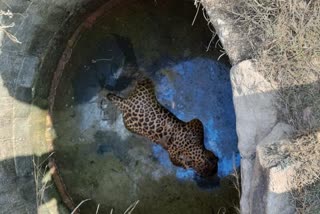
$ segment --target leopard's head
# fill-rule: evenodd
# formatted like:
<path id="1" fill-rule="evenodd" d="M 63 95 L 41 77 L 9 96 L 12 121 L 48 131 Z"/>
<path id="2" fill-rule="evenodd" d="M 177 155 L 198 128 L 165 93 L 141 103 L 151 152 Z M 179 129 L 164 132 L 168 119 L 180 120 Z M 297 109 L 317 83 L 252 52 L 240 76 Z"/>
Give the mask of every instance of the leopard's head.
<path id="1" fill-rule="evenodd" d="M 193 167 L 200 176 L 207 177 L 216 175 L 218 170 L 218 160 L 219 160 L 212 152 L 208 150 L 204 150 L 203 154 L 198 158 L 197 164 Z"/>

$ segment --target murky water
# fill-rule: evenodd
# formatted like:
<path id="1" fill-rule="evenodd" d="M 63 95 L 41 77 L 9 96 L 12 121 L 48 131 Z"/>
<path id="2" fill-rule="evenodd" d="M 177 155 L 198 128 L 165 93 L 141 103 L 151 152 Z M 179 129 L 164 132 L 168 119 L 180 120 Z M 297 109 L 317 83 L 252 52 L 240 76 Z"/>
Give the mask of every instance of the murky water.
<path id="1" fill-rule="evenodd" d="M 233 206 L 238 203 L 237 194 L 226 176 L 233 170 L 233 165 L 239 166 L 239 158 L 235 128 L 235 120 L 229 76 L 229 70 L 226 57 L 217 63 L 216 59 L 222 54 L 213 48 L 209 52 L 205 51 L 211 38 L 211 34 L 204 19 L 199 16 L 193 27 L 191 24 L 196 11 L 192 1 L 147 1 L 137 1 L 126 5 L 121 5 L 108 14 L 91 30 L 83 34 L 75 49 L 58 88 L 54 111 L 54 126 L 58 137 L 55 141 L 56 157 L 60 171 L 69 192 L 76 202 L 89 198 L 93 199 L 82 206 L 81 213 L 94 213 L 98 204 L 100 204 L 100 213 L 109 213 L 112 207 L 116 213 L 122 213 L 133 201 L 141 200 L 134 213 L 217 213 L 220 208 L 225 208 L 228 213 L 234 213 Z M 198 178 L 192 170 L 185 170 L 172 165 L 165 150 L 142 137 L 130 133 L 124 126 L 120 112 L 110 103 L 102 98 L 108 90 L 124 96 L 132 89 L 133 83 L 142 73 L 155 81 L 158 100 L 181 120 L 186 121 L 197 118 L 203 122 L 205 129 L 205 145 L 219 157 L 219 169 L 218 174 L 221 179 L 204 180 Z"/>

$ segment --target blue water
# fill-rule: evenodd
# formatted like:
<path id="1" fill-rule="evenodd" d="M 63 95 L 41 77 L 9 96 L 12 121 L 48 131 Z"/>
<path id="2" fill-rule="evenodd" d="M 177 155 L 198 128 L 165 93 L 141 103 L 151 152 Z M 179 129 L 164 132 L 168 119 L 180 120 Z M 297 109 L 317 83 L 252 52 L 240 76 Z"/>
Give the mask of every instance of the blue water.
<path id="1" fill-rule="evenodd" d="M 207 149 L 212 151 L 215 155 L 219 157 L 218 170 L 218 176 L 223 177 L 229 175 L 235 168 L 240 166 L 240 157 L 237 145 L 237 139 L 236 128 L 231 86 L 229 74 L 229 68 L 218 62 L 209 59 L 199 58 L 195 58 L 190 60 L 182 61 L 172 66 L 161 70 L 155 73 L 154 79 L 156 82 L 156 90 L 158 101 L 168 109 L 180 119 L 186 122 L 196 118 L 200 119 L 204 125 L 205 139 L 205 145 Z M 153 145 L 153 152 L 161 164 L 168 168 L 175 169 L 176 177 L 183 180 L 190 180 L 194 178 L 195 174 L 193 170 L 174 167 L 169 159 L 168 155 L 160 145 Z"/>

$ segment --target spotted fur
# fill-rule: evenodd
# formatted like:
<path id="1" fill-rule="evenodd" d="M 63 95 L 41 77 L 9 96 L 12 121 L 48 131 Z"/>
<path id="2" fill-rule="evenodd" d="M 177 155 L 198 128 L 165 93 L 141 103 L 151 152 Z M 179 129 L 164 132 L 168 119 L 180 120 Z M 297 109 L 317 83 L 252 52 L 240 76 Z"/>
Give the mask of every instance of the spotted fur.
<path id="1" fill-rule="evenodd" d="M 148 79 L 144 79 L 138 83 L 134 91 L 126 98 L 122 98 L 112 94 L 108 94 L 107 98 L 120 109 L 123 115 L 124 123 L 127 129 L 135 133 L 146 137 L 158 144 L 168 151 L 171 160 L 174 165 L 186 168 L 193 168 L 200 176 L 209 176 L 215 174 L 217 171 L 217 166 L 218 158 L 211 152 L 205 149 L 203 141 L 204 139 L 204 135 L 203 126 L 200 120 L 196 119 L 186 123 L 180 120 L 176 117 L 159 103 L 156 98 L 152 81 Z"/>

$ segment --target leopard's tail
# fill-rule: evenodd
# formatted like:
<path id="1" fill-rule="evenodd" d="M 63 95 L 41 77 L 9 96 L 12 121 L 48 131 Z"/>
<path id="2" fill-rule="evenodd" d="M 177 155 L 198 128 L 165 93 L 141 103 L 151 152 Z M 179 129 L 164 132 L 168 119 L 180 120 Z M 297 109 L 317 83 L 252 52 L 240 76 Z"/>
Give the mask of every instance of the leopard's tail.
<path id="1" fill-rule="evenodd" d="M 110 93 L 108 94 L 106 95 L 108 96 L 106 96 L 109 101 L 110 101 L 119 108 L 121 109 L 119 110 L 122 110 L 124 106 L 124 103 L 125 99 L 118 96 L 114 94 Z"/>

